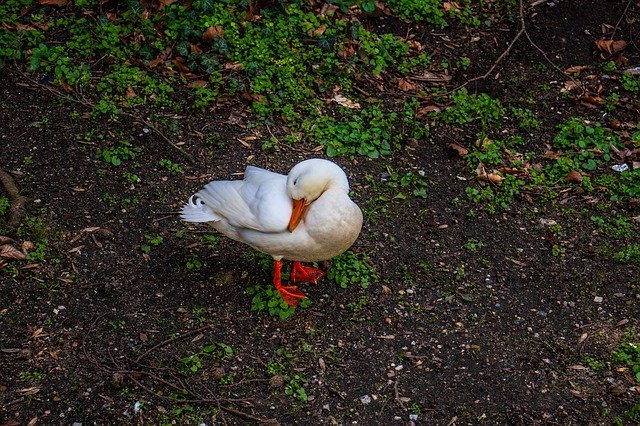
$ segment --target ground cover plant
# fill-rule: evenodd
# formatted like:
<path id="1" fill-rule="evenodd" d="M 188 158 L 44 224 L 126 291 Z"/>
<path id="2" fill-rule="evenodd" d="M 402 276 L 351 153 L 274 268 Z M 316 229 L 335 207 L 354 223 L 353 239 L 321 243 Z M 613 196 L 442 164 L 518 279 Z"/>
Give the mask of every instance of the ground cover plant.
<path id="1" fill-rule="evenodd" d="M 0 9 L 0 424 L 74 423 L 229 424 L 338 424 L 379 422 L 386 424 L 637 424 L 640 419 L 639 345 L 640 261 L 640 116 L 637 33 L 640 8 L 632 1 L 441 2 L 437 1 L 192 1 L 5 0 Z M 328 273 L 318 284 L 304 285 L 305 298 L 296 309 L 288 306 L 271 285 L 272 259 L 199 226 L 183 224 L 176 215 L 186 198 L 210 179 L 239 178 L 248 163 L 286 173 L 297 161 L 314 156 L 334 159 L 349 173 L 351 196 L 363 210 L 366 224 L 354 248 L 318 266 Z"/>

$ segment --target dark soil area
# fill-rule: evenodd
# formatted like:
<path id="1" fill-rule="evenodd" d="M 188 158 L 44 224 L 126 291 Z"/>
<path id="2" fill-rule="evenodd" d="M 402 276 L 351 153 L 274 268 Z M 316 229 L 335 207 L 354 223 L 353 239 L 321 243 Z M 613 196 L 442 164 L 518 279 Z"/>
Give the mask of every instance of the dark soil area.
<path id="1" fill-rule="evenodd" d="M 447 149 L 447 144 L 473 145 L 476 136 L 452 127 L 434 126 L 428 139 L 413 143 L 383 159 L 335 159 L 348 173 L 355 200 L 365 212 L 365 225 L 353 250 L 368 254 L 380 280 L 365 289 L 355 286 L 344 290 L 326 278 L 302 288 L 313 304 L 286 320 L 251 311 L 250 286 L 271 281 L 271 269 L 264 269 L 250 248 L 222 237 L 213 248 L 202 242 L 209 228 L 182 223 L 176 213 L 190 195 L 211 179 L 239 178 L 248 163 L 283 173 L 301 160 L 323 155 L 310 144 L 282 145 L 279 151 L 263 150 L 260 143 L 279 131 L 247 127 L 251 109 L 239 100 L 228 100 L 204 114 L 166 118 L 178 125 L 166 136 L 194 159 L 194 164 L 140 120 L 124 116 L 117 122 L 96 122 L 84 117 L 87 107 L 61 98 L 47 89 L 48 83 L 9 65 L 0 71 L 0 167 L 11 174 L 27 202 L 25 220 L 38 216 L 46 225 L 34 231 L 47 240 L 47 253 L 43 261 L 15 262 L 0 272 L 0 424 L 244 424 L 270 420 L 284 424 L 596 424 L 636 424 L 627 413 L 640 399 L 640 386 L 625 369 L 595 368 L 584 360 L 606 360 L 624 337 L 640 330 L 640 266 L 616 261 L 603 249 L 620 243 L 590 220 L 591 215 L 640 214 L 637 202 L 615 204 L 616 211 L 602 211 L 592 195 L 571 189 L 551 203 L 525 192 L 505 210 L 492 215 L 464 200 L 465 189 L 474 179 L 463 160 Z M 523 134 L 527 149 L 542 156 L 555 133 L 556 125 L 574 115 L 599 121 L 607 113 L 558 94 L 568 81 L 522 36 L 488 78 L 467 84 L 467 91 L 485 92 L 505 103 L 521 100 L 527 92 L 542 129 Z M 624 12 L 618 2 L 561 0 L 555 6 L 540 4 L 527 22 L 529 35 L 560 70 L 585 65 L 607 90 L 619 83 L 605 78 L 592 49 L 605 24 L 616 26 Z M 472 66 L 452 83 L 452 87 L 487 71 L 517 33 L 518 22 L 468 34 L 460 28 L 436 32 L 426 28 L 415 38 L 432 49 L 434 61 L 469 56 Z M 123 138 L 146 147 L 136 158 L 117 169 L 95 155 L 102 141 L 84 137 L 90 132 L 101 133 L 108 141 Z M 423 172 L 428 179 L 427 198 L 395 199 L 384 184 L 390 170 Z M 609 117 L 620 122 L 639 122 L 638 99 Z M 638 7 L 634 5 L 636 28 L 622 21 L 619 35 L 638 42 Z M 158 164 L 165 159 L 183 166 L 185 174 L 173 173 Z M 397 25 L 402 32 L 404 23 L 370 17 L 366 25 Z M 309 398 L 305 403 L 294 397 L 301 386 Z M 639 59 L 638 48 L 631 43 L 627 57 Z M 195 256 L 203 262 L 200 268 L 186 267 Z M 562 232 L 550 232 L 549 223 L 560 224 Z M 122 170 L 135 174 L 140 181 L 128 180 Z M 26 238 L 14 233 L 17 247 Z M 213 144 L 206 134 L 220 135 Z M 200 352 L 214 343 L 210 354 Z"/>

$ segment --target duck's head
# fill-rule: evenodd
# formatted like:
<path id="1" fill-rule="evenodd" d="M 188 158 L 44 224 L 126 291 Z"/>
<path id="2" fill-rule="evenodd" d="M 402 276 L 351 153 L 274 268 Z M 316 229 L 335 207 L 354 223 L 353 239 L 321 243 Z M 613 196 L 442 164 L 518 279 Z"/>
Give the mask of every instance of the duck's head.
<path id="1" fill-rule="evenodd" d="M 330 161 L 322 159 L 310 159 L 301 162 L 294 166 L 288 174 L 287 183 L 287 192 L 289 196 L 293 201 L 293 212 L 288 227 L 291 233 L 298 225 L 307 206 L 322 195 L 327 189 L 341 189 L 348 193 L 349 187 L 347 177 L 343 170 L 337 165 Z"/>

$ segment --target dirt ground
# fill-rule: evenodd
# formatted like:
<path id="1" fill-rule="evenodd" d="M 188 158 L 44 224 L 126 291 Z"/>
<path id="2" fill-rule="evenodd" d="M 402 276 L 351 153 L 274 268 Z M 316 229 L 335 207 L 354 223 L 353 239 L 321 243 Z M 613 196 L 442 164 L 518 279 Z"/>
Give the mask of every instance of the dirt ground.
<path id="1" fill-rule="evenodd" d="M 182 224 L 176 213 L 189 195 L 211 179 L 238 178 L 248 163 L 285 173 L 299 160 L 320 155 L 309 143 L 268 152 L 260 146 L 270 136 L 266 130 L 246 127 L 252 113 L 242 101 L 226 100 L 207 114 L 168 118 L 178 124 L 169 137 L 196 160 L 195 166 L 142 122 L 124 116 L 118 123 L 85 119 L 86 107 L 59 98 L 46 89 L 47 81 L 31 81 L 12 65 L 0 70 L 0 167 L 11 173 L 27 202 L 27 217 L 42 217 L 49 250 L 44 261 L 19 264 L 0 273 L 0 424 L 145 424 L 247 424 L 269 420 L 283 424 L 612 424 L 614 415 L 633 425 L 625 413 L 640 397 L 637 385 L 622 370 L 597 371 L 584 365 L 584 359 L 606 359 L 626 333 L 640 330 L 640 266 L 614 261 L 599 248 L 617 243 L 599 231 L 589 216 L 616 213 L 599 211 L 586 194 L 571 190 L 554 203 L 519 196 L 508 210 L 491 216 L 474 205 L 456 203 L 472 178 L 464 162 L 446 148 L 449 143 L 473 144 L 474 136 L 435 126 L 429 138 L 381 159 L 336 160 L 348 173 L 356 202 L 369 213 L 354 250 L 368 254 L 380 280 L 366 288 L 343 289 L 326 279 L 303 288 L 313 304 L 286 321 L 251 311 L 250 285 L 270 283 L 271 271 L 260 266 L 250 248 L 222 237 L 212 249 L 201 241 L 208 228 Z M 488 79 L 467 85 L 468 90 L 485 92 L 506 102 L 544 81 L 553 89 L 546 93 L 532 91 L 533 108 L 543 128 L 525 135 L 527 150 L 543 154 L 559 123 L 572 115 L 601 120 L 604 113 L 557 95 L 566 79 L 551 67 L 533 71 L 545 58 L 522 37 Z M 623 14 L 619 1 L 561 1 L 540 6 L 527 23 L 529 34 L 560 69 L 584 64 L 600 76 L 600 61 L 592 55 L 593 42 L 605 24 L 615 25 Z M 419 37 L 442 59 L 450 55 L 450 42 L 473 63 L 458 83 L 486 72 L 518 31 L 517 24 L 477 32 L 483 42 L 469 43 L 453 29 L 446 36 L 426 28 Z M 379 196 L 389 169 L 422 172 L 428 177 L 427 198 L 381 202 Z M 101 141 L 84 137 L 89 131 L 111 140 L 126 139 L 145 148 L 126 168 L 139 177 L 139 183 L 123 179 L 122 168 L 111 167 L 95 155 Z M 215 352 L 199 358 L 196 374 L 180 374 L 179 361 L 214 343 Z M 186 174 L 173 174 L 158 164 L 163 158 L 184 166 Z M 615 112 L 619 121 L 638 121 L 638 108 Z M 295 398 L 296 379 L 308 395 L 307 403 Z M 545 221 L 554 221 L 563 228 L 562 236 L 550 233 Z M 620 34 L 638 39 L 637 28 L 624 24 Z M 615 207 L 638 216 L 638 204 L 629 203 Z M 203 261 L 200 269 L 185 267 L 195 254 Z M 484 243 L 476 252 L 464 248 L 469 239 Z M 210 145 L 202 135 L 218 133 L 220 143 Z M 371 18 L 367 26 L 386 25 L 384 18 Z M 567 249 L 561 256 L 551 252 L 555 244 Z M 151 236 L 162 236 L 161 244 L 149 243 Z M 186 386 L 190 397 L 176 400 Z M 563 214 L 568 206 L 583 214 Z M 224 356 L 224 345 L 233 348 L 233 354 Z M 35 371 L 41 380 L 29 380 Z"/>

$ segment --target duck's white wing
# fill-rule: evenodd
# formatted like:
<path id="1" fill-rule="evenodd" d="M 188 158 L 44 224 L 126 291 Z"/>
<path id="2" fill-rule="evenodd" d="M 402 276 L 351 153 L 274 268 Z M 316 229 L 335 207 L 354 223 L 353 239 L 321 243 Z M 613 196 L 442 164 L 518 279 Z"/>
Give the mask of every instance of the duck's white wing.
<path id="1" fill-rule="evenodd" d="M 286 229 L 291 214 L 292 204 L 286 193 L 286 176 L 275 173 L 256 167 L 248 166 L 243 180 L 233 181 L 214 181 L 209 183 L 200 191 L 196 193 L 182 211 L 183 220 L 197 222 L 214 222 L 214 226 L 226 234 L 225 229 L 234 234 L 243 229 L 251 229 L 261 232 L 281 232 Z"/>

